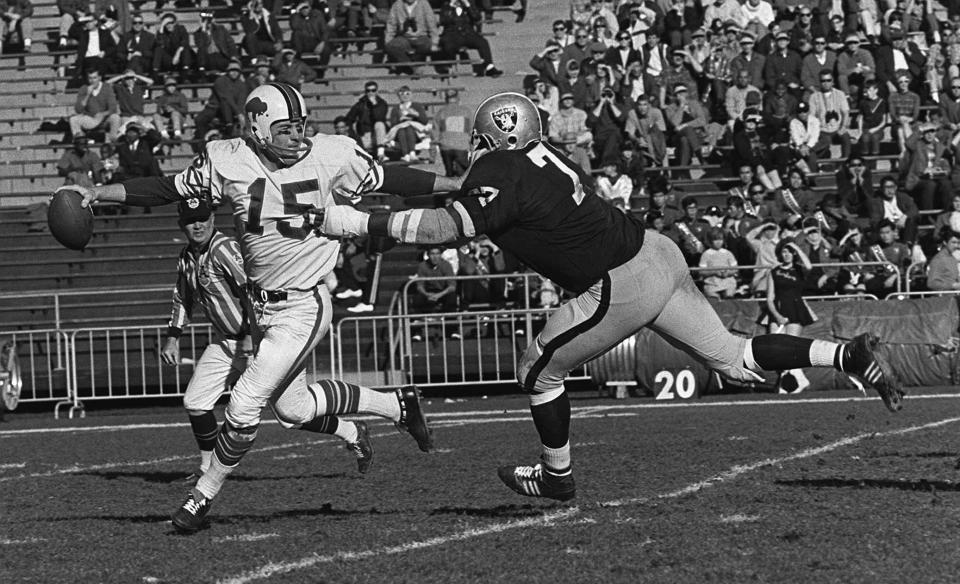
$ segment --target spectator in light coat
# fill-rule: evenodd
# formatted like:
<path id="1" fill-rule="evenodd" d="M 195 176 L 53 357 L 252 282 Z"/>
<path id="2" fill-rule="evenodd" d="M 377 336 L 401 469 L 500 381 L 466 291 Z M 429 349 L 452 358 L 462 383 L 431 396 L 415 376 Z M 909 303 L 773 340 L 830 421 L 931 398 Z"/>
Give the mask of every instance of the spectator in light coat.
<path id="1" fill-rule="evenodd" d="M 300 90 L 303 84 L 313 82 L 318 76 L 316 71 L 299 59 L 293 49 L 285 48 L 278 55 L 274 57 L 273 68 L 276 80 L 280 82 L 286 83 Z"/>
<path id="2" fill-rule="evenodd" d="M 384 50 L 391 63 L 410 63 L 412 54 L 418 60 L 423 60 L 439 47 L 439 27 L 437 17 L 427 0 L 397 0 L 391 7 L 385 31 Z M 409 66 L 403 65 L 394 70 L 398 73 L 414 73 Z"/>
<path id="3" fill-rule="evenodd" d="M 938 252 L 929 262 L 927 274 L 927 287 L 931 290 L 937 291 L 960 290 L 960 269 L 958 269 L 958 260 L 955 254 L 960 253 L 960 233 L 949 229 L 943 231 L 941 238 L 942 246 Z"/>
<path id="4" fill-rule="evenodd" d="M 75 105 L 75 114 L 69 117 L 69 123 L 72 135 L 76 138 L 81 137 L 87 132 L 97 129 L 105 129 L 107 141 L 112 141 L 119 137 L 120 131 L 120 118 L 117 100 L 113 87 L 102 80 L 100 71 L 93 70 L 87 73 L 87 84 L 81 87 L 78 93 Z"/>

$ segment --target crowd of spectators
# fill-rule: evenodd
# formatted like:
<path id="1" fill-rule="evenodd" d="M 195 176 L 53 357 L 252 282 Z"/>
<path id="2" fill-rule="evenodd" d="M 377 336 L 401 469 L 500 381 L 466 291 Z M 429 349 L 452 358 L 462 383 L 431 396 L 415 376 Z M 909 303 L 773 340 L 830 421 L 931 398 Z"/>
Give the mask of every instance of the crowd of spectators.
<path id="1" fill-rule="evenodd" d="M 956 0 L 856 0 L 804 2 L 773 0 L 572 0 L 568 11 L 558 14 L 529 66 L 535 72 L 524 79 L 523 91 L 539 107 L 548 140 L 596 178 L 596 193 L 676 240 L 710 296 L 766 295 L 769 270 L 743 270 L 734 266 L 783 265 L 776 244 L 790 241 L 814 263 L 889 261 L 886 266 L 805 269 L 805 294 L 866 292 L 882 296 L 901 286 L 910 266 L 934 256 L 949 267 L 953 285 L 960 252 L 951 266 L 942 257 L 960 222 L 935 224 L 936 212 L 954 213 L 953 194 L 960 194 L 960 6 Z M 710 202 L 726 196 L 725 207 L 697 204 L 696 192 L 705 190 Z M 943 286 L 940 275 L 927 283 L 932 289 Z"/>

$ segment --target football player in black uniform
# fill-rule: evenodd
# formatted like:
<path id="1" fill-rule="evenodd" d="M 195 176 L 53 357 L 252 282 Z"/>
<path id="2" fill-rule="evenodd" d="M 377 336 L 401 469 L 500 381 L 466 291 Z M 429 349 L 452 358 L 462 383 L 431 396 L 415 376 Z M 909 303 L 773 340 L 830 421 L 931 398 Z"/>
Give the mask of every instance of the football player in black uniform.
<path id="1" fill-rule="evenodd" d="M 530 395 L 531 413 L 542 443 L 541 461 L 535 465 L 501 467 L 498 474 L 504 483 L 519 494 L 565 500 L 575 497 L 569 446 L 570 403 L 563 386 L 564 377 L 573 368 L 606 351 L 645 326 L 652 329 L 711 368 L 738 381 L 759 379 L 754 371 L 829 366 L 858 377 L 876 389 L 890 411 L 900 410 L 903 393 L 894 372 L 874 350 L 879 339 L 866 333 L 845 344 L 775 334 L 748 339 L 730 334 L 694 283 L 679 248 L 666 236 L 645 230 L 639 221 L 613 207 L 592 192 L 589 176 L 543 139 L 537 107 L 523 95 L 502 92 L 485 100 L 477 109 L 472 139 L 471 164 L 458 197 L 446 208 L 367 214 L 348 206 L 328 207 L 319 228 L 324 234 L 338 236 L 381 235 L 409 243 L 443 243 L 484 234 L 536 271 L 578 295 L 553 313 L 536 339 L 527 348 L 518 367 L 518 381 Z"/>

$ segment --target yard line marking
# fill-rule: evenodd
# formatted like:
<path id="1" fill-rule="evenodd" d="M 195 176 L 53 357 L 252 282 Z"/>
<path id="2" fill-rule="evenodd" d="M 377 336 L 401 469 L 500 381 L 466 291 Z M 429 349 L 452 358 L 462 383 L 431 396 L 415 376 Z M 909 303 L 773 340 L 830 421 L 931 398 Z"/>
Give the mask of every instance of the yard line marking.
<path id="1" fill-rule="evenodd" d="M 16 469 L 20 468 L 24 468 L 26 465 L 25 461 L 20 463 L 14 463 L 0 464 L 0 470 Z"/>
<path id="2" fill-rule="evenodd" d="M 429 548 L 520 528 L 548 526 L 555 522 L 570 518 L 578 514 L 581 509 L 575 507 L 544 514 L 539 517 L 529 518 L 491 525 L 481 528 L 470 529 L 448 535 L 386 547 L 356 552 L 341 552 L 325 555 L 315 554 L 294 562 L 270 563 L 258 569 L 225 579 L 219 580 L 217 584 L 242 584 L 317 565 L 339 561 L 354 561 L 379 556 L 400 554 L 421 549 Z"/>
<path id="3" fill-rule="evenodd" d="M 806 449 L 796 453 L 776 458 L 769 458 L 745 465 L 736 465 L 721 473 L 670 492 L 652 496 L 623 499 L 600 503 L 600 507 L 616 507 L 643 503 L 658 499 L 667 499 L 678 498 L 723 483 L 731 481 L 744 474 L 763 468 L 807 458 L 830 452 L 834 450 L 860 442 L 867 438 L 894 436 L 935 428 L 960 421 L 960 417 L 954 417 L 916 426 L 881 432 L 867 432 L 841 439 L 826 445 Z"/>
<path id="4" fill-rule="evenodd" d="M 573 417 L 599 417 L 611 411 L 624 410 L 640 410 L 669 408 L 702 408 L 752 406 L 794 406 L 812 404 L 828 404 L 850 402 L 875 401 L 880 398 L 874 396 L 866 397 L 857 395 L 849 397 L 815 398 L 794 398 L 780 399 L 774 398 L 759 400 L 733 400 L 710 402 L 662 402 L 584 406 L 572 409 Z M 169 423 L 153 423 L 89 426 L 52 427 L 12 430 L 0 430 L 0 438 L 31 434 L 133 430 L 150 429 L 185 428 L 190 427 L 188 422 L 171 422 Z M 468 418 L 482 415 L 492 422 L 497 420 L 492 416 L 523 416 L 524 420 L 529 420 L 529 408 L 508 410 L 475 410 L 460 412 L 427 412 L 428 418 L 439 423 L 446 419 Z M 959 399 L 960 393 L 943 393 L 941 394 L 911 395 L 907 397 L 907 402 L 924 399 Z M 350 416 L 350 419 L 379 421 L 384 419 L 376 416 Z M 262 420 L 261 425 L 277 425 L 276 420 Z M 514 421 L 514 418 L 499 418 L 503 421 Z M 480 423 L 471 419 L 470 423 Z"/>
<path id="5" fill-rule="evenodd" d="M 248 542 L 261 541 L 267 539 L 280 537 L 278 533 L 272 532 L 273 533 L 249 534 L 245 534 L 229 536 L 215 537 L 211 541 L 215 543 L 238 542 Z"/>
<path id="6" fill-rule="evenodd" d="M 347 551 L 324 555 L 316 554 L 290 562 L 272 562 L 262 567 L 220 580 L 216 584 L 243 584 L 322 564 L 340 561 L 351 561 L 401 553 L 439 546 L 524 527 L 548 526 L 557 521 L 571 518 L 580 513 L 580 507 L 545 514 L 540 517 L 495 524 L 404 544 L 361 551 Z M 829 444 L 776 458 L 769 458 L 743 465 L 735 465 L 726 471 L 669 492 L 651 496 L 616 500 L 597 503 L 597 508 L 619 507 L 647 502 L 658 499 L 673 499 L 733 480 L 752 471 L 826 453 L 848 445 L 855 444 L 867 438 L 902 435 L 943 426 L 960 421 L 960 416 L 920 425 L 882 432 L 863 433 L 838 440 Z"/>
<path id="7" fill-rule="evenodd" d="M 27 538 L 23 539 L 0 539 L 0 545 L 20 545 L 38 543 L 46 541 L 46 539 L 42 538 Z"/>

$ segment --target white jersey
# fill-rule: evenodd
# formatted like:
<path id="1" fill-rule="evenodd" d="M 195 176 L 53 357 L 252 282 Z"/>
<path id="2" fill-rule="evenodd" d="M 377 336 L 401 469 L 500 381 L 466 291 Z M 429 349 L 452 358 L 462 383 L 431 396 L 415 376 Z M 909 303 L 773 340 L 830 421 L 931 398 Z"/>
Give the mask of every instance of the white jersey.
<path id="1" fill-rule="evenodd" d="M 175 177 L 176 189 L 183 198 L 209 197 L 215 205 L 227 199 L 231 204 L 246 271 L 250 281 L 261 288 L 272 291 L 290 289 L 308 290 L 316 286 L 335 266 L 339 250 L 339 241 L 322 236 L 305 224 L 304 216 L 308 211 L 338 204 L 356 204 L 363 193 L 375 190 L 381 186 L 383 175 L 381 166 L 346 136 L 318 135 L 311 139 L 312 145 L 307 155 L 291 167 L 269 170 L 243 138 L 210 141 L 189 167 Z"/>

